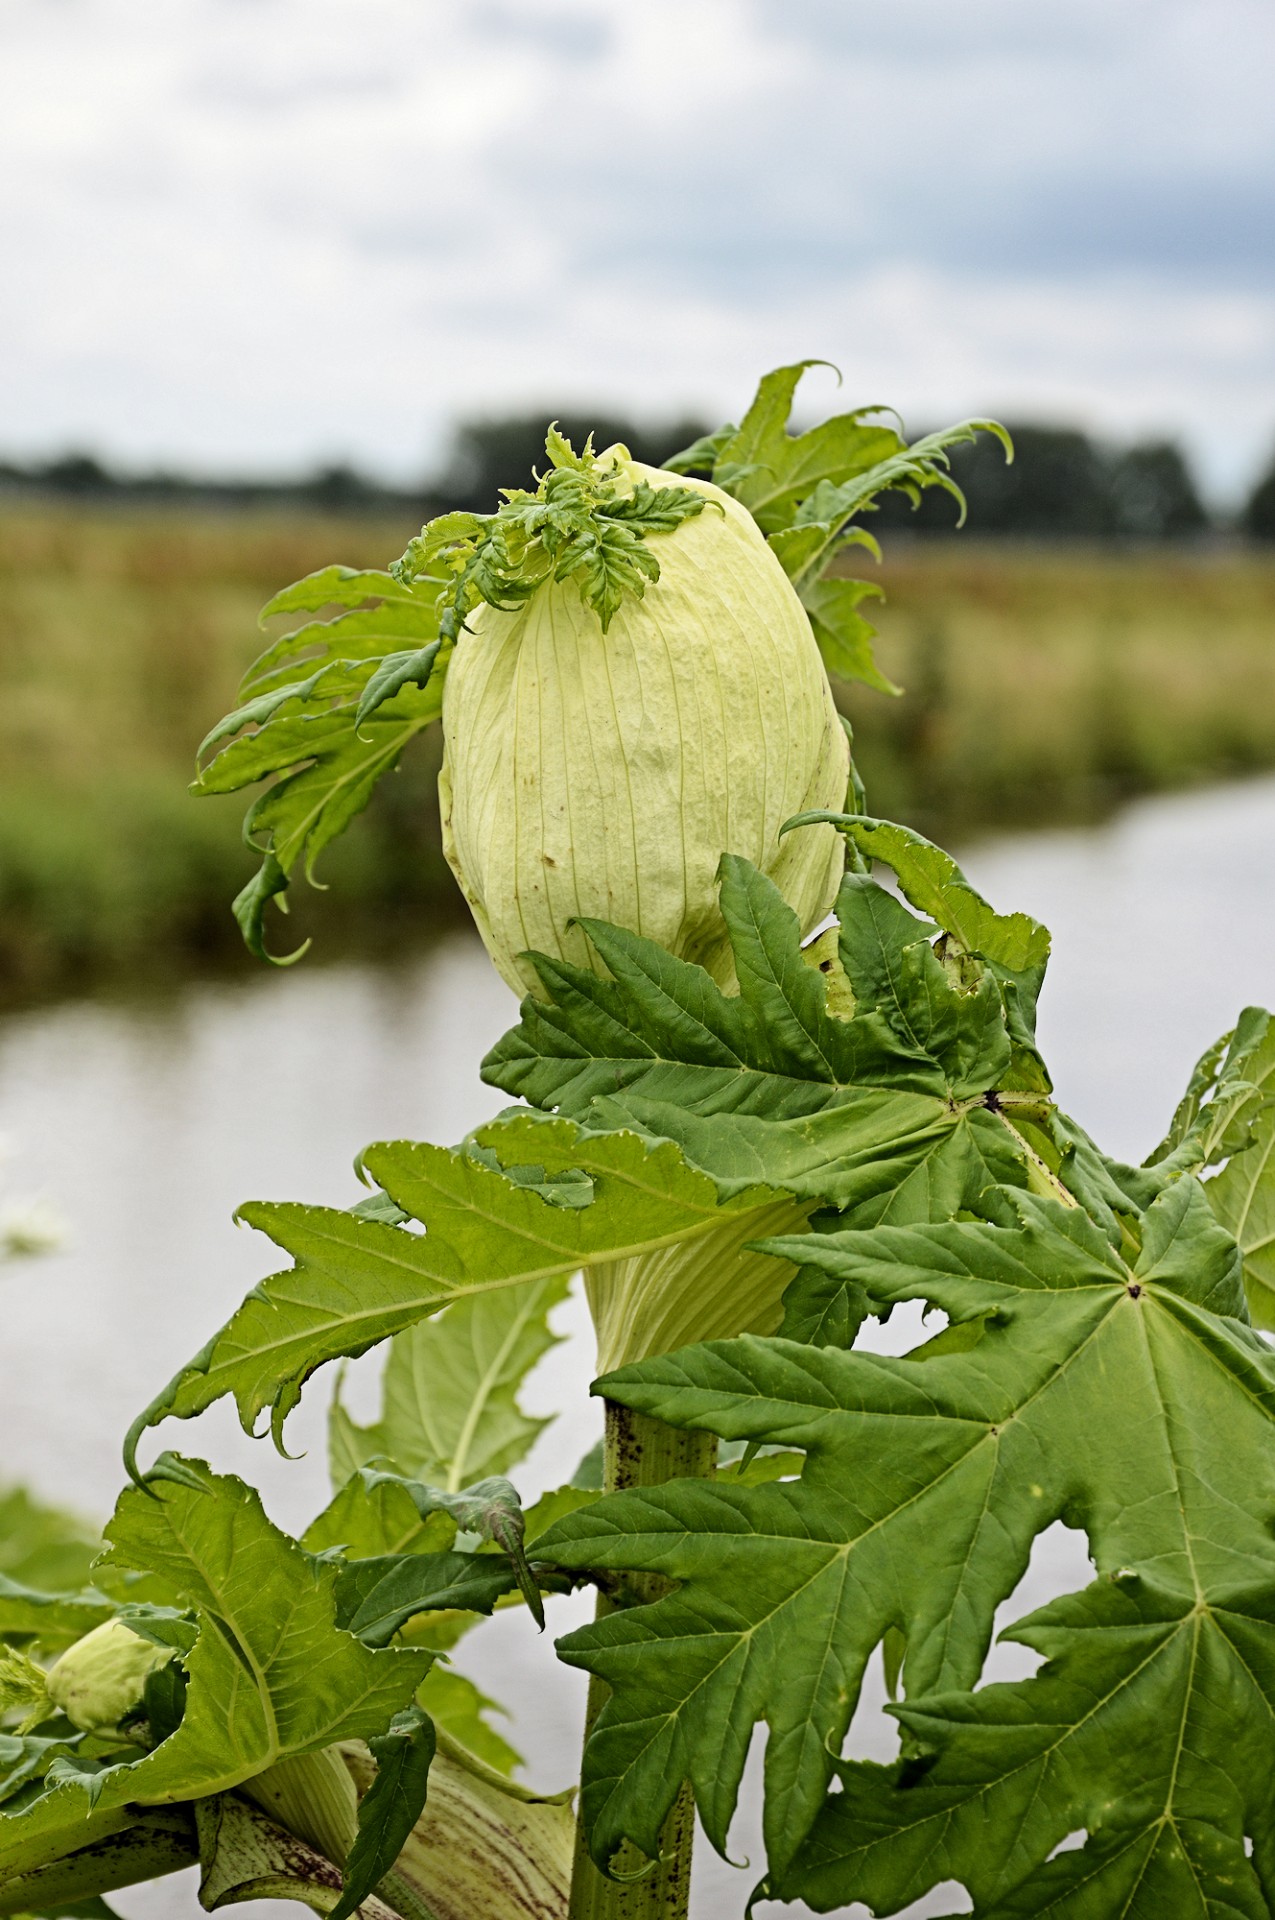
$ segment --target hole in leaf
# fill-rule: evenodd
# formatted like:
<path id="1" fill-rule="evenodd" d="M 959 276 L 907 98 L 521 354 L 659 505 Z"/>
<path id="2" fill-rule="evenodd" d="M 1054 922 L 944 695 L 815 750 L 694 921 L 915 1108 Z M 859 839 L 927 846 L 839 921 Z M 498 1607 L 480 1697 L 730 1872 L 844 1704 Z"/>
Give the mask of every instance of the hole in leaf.
<path id="1" fill-rule="evenodd" d="M 1087 1830 L 1080 1829 L 1066 1835 L 1054 1848 L 1046 1858 L 1051 1861 L 1057 1856 L 1068 1851 L 1081 1849 L 1087 1843 L 1088 1835 Z"/>
<path id="2" fill-rule="evenodd" d="M 996 1642 L 997 1635 L 1056 1597 L 1088 1586 L 1095 1576 L 1085 1533 L 1056 1521 L 1035 1538 L 1027 1568 L 1012 1594 L 998 1607 L 994 1622 L 994 1636 L 980 1685 L 1019 1680 L 1033 1676 L 1044 1662 L 1041 1655 L 1017 1642 Z"/>
<path id="3" fill-rule="evenodd" d="M 1252 1836 L 1245 1834 L 1243 1843 L 1246 1856 L 1252 1857 L 1254 1850 L 1254 1844 Z"/>
<path id="4" fill-rule="evenodd" d="M 856 1343 L 857 1350 L 901 1357 L 932 1339 L 949 1324 L 948 1317 L 943 1310 L 920 1301 L 909 1301 L 896 1305 L 887 1321 L 867 1319 Z"/>

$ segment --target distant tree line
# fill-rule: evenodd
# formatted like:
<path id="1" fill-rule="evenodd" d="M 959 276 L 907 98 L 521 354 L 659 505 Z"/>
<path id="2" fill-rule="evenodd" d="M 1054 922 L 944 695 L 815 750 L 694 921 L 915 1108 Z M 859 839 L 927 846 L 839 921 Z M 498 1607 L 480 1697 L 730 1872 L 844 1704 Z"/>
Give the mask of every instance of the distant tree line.
<path id="1" fill-rule="evenodd" d="M 1021 423 L 1008 423 L 1016 452 L 1011 465 L 991 435 L 952 450 L 952 476 L 968 499 L 970 525 L 985 535 L 1181 540 L 1205 531 L 1211 522 L 1181 448 L 1168 441 L 1146 441 L 1124 448 L 1106 448 L 1081 431 Z M 953 529 L 959 516 L 955 502 L 937 489 L 926 492 L 915 512 L 904 496 L 889 497 L 871 525 L 876 528 L 908 526 L 919 533 L 941 533 Z"/>
<path id="2" fill-rule="evenodd" d="M 124 503 L 182 503 L 243 507 L 264 504 L 294 505 L 338 512 L 376 511 L 406 507 L 433 511 L 438 495 L 430 486 L 397 488 L 366 476 L 345 464 L 328 465 L 296 478 L 272 479 L 250 476 L 222 478 L 163 470 L 127 475 L 110 468 L 88 453 L 73 453 L 48 461 L 23 465 L 0 461 L 0 495 L 19 492 Z"/>
<path id="3" fill-rule="evenodd" d="M 1010 425 L 1017 456 L 1010 466 L 990 436 L 954 450 L 951 471 L 968 499 L 970 527 L 980 536 L 1171 541 L 1195 537 L 1221 524 L 1203 503 L 1188 462 L 1174 442 L 1155 438 L 1123 447 L 1106 446 L 1081 431 L 1024 422 Z M 73 454 L 41 464 L 0 463 L 0 490 L 143 502 L 181 501 L 242 506 L 271 503 L 339 512 L 405 511 L 422 518 L 450 506 L 490 512 L 504 487 L 534 484 L 534 472 L 544 466 L 544 411 L 468 421 L 456 428 L 443 470 L 414 487 L 391 487 L 344 465 L 330 465 L 297 480 L 213 479 L 163 472 L 127 477 L 112 471 L 89 454 Z M 638 460 L 657 466 L 705 431 L 704 423 L 689 418 L 659 426 L 575 408 L 557 414 L 558 426 L 577 447 L 591 434 L 597 449 L 621 440 Z M 956 503 L 937 489 L 927 493 L 915 511 L 903 496 L 891 496 L 870 521 L 874 531 L 900 530 L 940 537 L 956 527 Z M 1255 540 L 1275 543 L 1275 457 L 1230 525 Z"/>

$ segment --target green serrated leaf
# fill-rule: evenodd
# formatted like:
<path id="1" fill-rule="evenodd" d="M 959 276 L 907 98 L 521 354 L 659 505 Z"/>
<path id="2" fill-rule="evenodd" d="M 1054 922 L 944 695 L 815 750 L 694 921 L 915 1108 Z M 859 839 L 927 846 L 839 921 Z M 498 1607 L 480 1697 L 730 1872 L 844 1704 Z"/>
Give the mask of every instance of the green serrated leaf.
<path id="1" fill-rule="evenodd" d="M 542 1630 L 545 1623 L 539 1589 L 529 1571 L 525 1551 L 525 1522 L 520 1499 L 511 1482 L 497 1475 L 456 1491 L 434 1487 L 365 1467 L 359 1476 L 370 1490 L 387 1480 L 399 1483 L 407 1493 L 423 1520 L 438 1512 L 448 1515 L 462 1532 L 474 1534 L 498 1547 L 508 1560 L 517 1585 Z"/>
<path id="2" fill-rule="evenodd" d="M 330 619 L 309 622 L 277 637 L 255 660 L 241 683 L 240 694 L 244 701 L 295 678 L 300 668 L 314 668 L 324 660 L 374 663 L 391 653 L 404 650 L 405 643 L 426 644 L 436 619 L 427 599 L 415 594 L 342 613 Z"/>
<path id="3" fill-rule="evenodd" d="M 1078 1209 L 1019 1194 L 1017 1227 L 956 1223 L 811 1235 L 770 1246 L 860 1285 L 875 1312 L 912 1299 L 941 1307 L 957 1325 L 981 1320 L 973 1341 L 942 1340 L 903 1360 L 752 1338 L 697 1348 L 636 1365 L 598 1383 L 605 1395 L 671 1424 L 804 1449 L 810 1458 L 797 1485 L 739 1491 L 693 1481 L 604 1498 L 539 1541 L 536 1557 L 564 1567 L 649 1572 L 680 1584 L 666 1599 L 605 1618 L 562 1642 L 563 1657 L 600 1675 L 612 1690 L 587 1757 L 583 1797 L 595 1855 L 602 1862 L 626 1836 L 650 1853 L 681 1778 L 690 1777 L 709 1836 L 723 1848 L 753 1722 L 770 1721 L 765 1824 L 772 1871 L 782 1875 L 814 1821 L 872 1649 L 891 1627 L 905 1636 L 908 1698 L 972 1687 L 986 1655 L 995 1609 L 1022 1577 L 1033 1538 L 1060 1515 L 1085 1528 L 1101 1573 L 1143 1569 L 1186 1610 L 1229 1606 L 1231 1595 L 1263 1588 L 1275 1612 L 1266 1458 L 1275 1406 L 1275 1358 L 1243 1324 L 1237 1247 L 1213 1217 L 1198 1182 L 1186 1177 L 1164 1191 L 1144 1216 L 1142 1254 L 1129 1266 Z M 1032 1863 L 1012 1848 L 1013 1821 L 980 1828 L 959 1865 L 910 1850 L 906 1817 L 918 1789 L 899 1783 L 895 1870 L 925 1879 L 1022 1877 Z M 1038 1866 L 1061 1837 L 1119 1799 L 1118 1783 L 1085 1779 L 1085 1806 L 1045 1795 L 1051 1834 L 1030 1844 Z M 1200 1777 L 1179 1779 L 1175 1816 L 1233 1828 Z M 1225 1741 L 1208 1758 L 1243 1800 Z M 879 1897 L 850 1879 L 837 1887 L 837 1903 Z M 1088 1714 L 1089 1694 L 1079 1688 L 1073 1703 L 1078 1724 Z M 1229 1520 L 1215 1525 L 1223 1490 Z"/>
<path id="4" fill-rule="evenodd" d="M 891 429 L 865 423 L 868 417 L 881 411 L 878 407 L 861 408 L 825 422 L 804 434 L 790 435 L 788 423 L 797 386 L 809 367 L 830 365 L 820 360 L 807 360 L 774 370 L 762 379 L 755 398 L 739 427 L 719 449 L 711 477 L 748 507 L 766 534 L 790 523 L 798 504 L 823 482 L 842 479 L 877 465 L 903 447 L 899 435 Z"/>
<path id="5" fill-rule="evenodd" d="M 437 1745 L 432 1720 L 417 1706 L 397 1713 L 384 1734 L 369 1739 L 368 1745 L 377 1768 L 376 1776 L 359 1804 L 358 1830 L 346 1862 L 342 1895 L 332 1912 L 329 1920 L 348 1920 L 394 1864 L 425 1805 L 429 1774 Z"/>
<path id="6" fill-rule="evenodd" d="M 681 473 L 711 473 L 718 460 L 722 449 L 739 430 L 734 424 L 726 425 L 714 432 L 700 437 L 686 448 L 668 458 L 664 463 L 665 470 Z"/>
<path id="7" fill-rule="evenodd" d="M 0 1883 L 117 1834 L 137 1821 L 137 1806 L 207 1798 L 256 1775 L 281 1759 L 383 1731 L 393 1714 L 409 1704 L 430 1663 L 431 1655 L 403 1650 L 372 1651 L 335 1624 L 335 1569 L 315 1561 L 267 1521 L 256 1493 L 232 1477 L 215 1476 L 202 1463 L 173 1459 L 169 1475 L 147 1490 L 123 1493 L 107 1532 L 109 1570 L 144 1572 L 198 1617 L 199 1637 L 185 1661 L 187 1684 L 180 1725 L 149 1753 L 112 1764 L 110 1753 L 74 1762 L 54 1757 L 44 1794 L 0 1819 Z"/>
<path id="8" fill-rule="evenodd" d="M 585 1209 L 555 1206 L 467 1153 L 408 1142 L 369 1148 L 362 1162 L 381 1187 L 428 1231 L 423 1235 L 318 1206 L 253 1204 L 240 1215 L 294 1255 L 297 1266 L 258 1285 L 226 1326 L 142 1414 L 129 1434 L 126 1457 L 133 1471 L 137 1441 L 147 1427 L 166 1417 L 188 1418 L 233 1392 L 246 1431 L 269 1406 L 277 1434 L 310 1372 L 331 1359 L 357 1354 L 463 1297 L 560 1274 L 711 1233 L 731 1213 L 759 1212 L 781 1196 L 755 1183 L 721 1203 L 715 1183 L 670 1145 L 654 1145 L 629 1132 L 598 1136 L 570 1122 L 515 1115 L 481 1130 L 478 1139 L 515 1167 L 537 1164 L 552 1172 L 576 1167 L 594 1182 L 594 1199 Z"/>
<path id="9" fill-rule="evenodd" d="M 846 1207 L 875 1202 L 918 1180 L 953 1210 L 974 1204 L 990 1177 L 1022 1184 L 1022 1144 L 987 1103 L 1014 1056 L 1003 986 L 991 973 L 971 984 L 952 978 L 930 945 L 935 932 L 864 876 L 848 875 L 837 901 L 842 962 L 854 1003 L 853 1017 L 828 1010 L 825 980 L 802 956 L 797 921 L 772 884 L 742 860 L 729 856 L 722 864 L 722 911 L 732 936 L 740 995 L 724 996 L 703 972 L 635 935 L 588 921 L 585 928 L 613 977 L 608 981 L 563 962 L 535 958 L 548 998 L 523 1002 L 522 1023 L 487 1055 L 482 1074 L 511 1094 L 608 1126 L 638 1125 L 653 1136 L 674 1139 L 730 1193 L 762 1178 L 800 1198 Z"/>
<path id="10" fill-rule="evenodd" d="M 780 1337 L 813 1345 L 851 1348 L 870 1310 L 867 1294 L 859 1284 L 815 1266 L 802 1264 L 783 1295 L 783 1319 L 778 1331 Z M 901 1224 L 893 1207 L 884 1217 L 883 1224 Z M 918 1214 L 919 1221 L 935 1215 L 927 1212 Z"/>
<path id="11" fill-rule="evenodd" d="M 894 869 L 901 889 L 911 903 L 959 940 L 964 949 L 1019 975 L 1043 969 L 1049 959 L 1050 941 L 1048 930 L 1023 912 L 1001 916 L 973 889 L 951 856 L 912 830 L 894 823 L 851 814 L 799 815 L 780 831 L 819 821 L 837 826 L 868 860 L 878 860 Z"/>
<path id="12" fill-rule="evenodd" d="M 1124 1570 L 1019 1622 L 1005 1636 L 1049 1657 L 1033 1680 L 960 1694 L 936 1694 L 895 1710 L 913 1742 L 930 1757 L 924 1776 L 901 1791 L 897 1769 L 843 1766 L 839 1793 L 830 1799 L 797 1863 L 768 1889 L 776 1897 L 840 1906 L 850 1885 L 878 1911 L 894 1911 L 934 1881 L 957 1872 L 989 1920 L 1030 1920 L 1047 1913 L 1088 1920 L 1123 1914 L 1208 1916 L 1208 1920 L 1265 1920 L 1270 1908 L 1244 1841 L 1246 1831 L 1264 1840 L 1268 1814 L 1254 1786 L 1270 1765 L 1269 1723 L 1275 1698 L 1275 1629 L 1269 1584 L 1233 1590 L 1204 1605 L 1142 1573 Z M 1079 1828 L 1088 1829 L 1088 1844 L 1047 1859 L 1060 1840 Z"/>
<path id="13" fill-rule="evenodd" d="M 567 1278 L 555 1277 L 458 1302 L 438 1316 L 394 1337 L 383 1376 L 381 1417 L 371 1426 L 358 1429 L 335 1398 L 330 1419 L 330 1449 L 343 1482 L 355 1468 L 379 1458 L 408 1478 L 456 1490 L 473 1480 L 504 1473 L 521 1461 L 550 1421 L 522 1413 L 517 1398 L 528 1374 L 558 1338 L 548 1330 L 549 1313 L 567 1297 Z M 586 1205 L 593 1199 L 591 1182 L 584 1190 Z"/>
<path id="14" fill-rule="evenodd" d="M 882 591 L 873 584 L 850 579 L 821 577 L 802 590 L 801 596 L 828 672 L 835 677 L 862 682 L 885 694 L 899 695 L 903 690 L 879 669 L 872 649 L 877 630 L 859 610 L 863 598 L 877 595 Z"/>
<path id="15" fill-rule="evenodd" d="M 1208 1100 L 1203 1100 L 1204 1087 L 1196 1086 L 1188 1096 L 1194 1108 L 1182 1130 L 1185 1140 L 1195 1131 L 1202 1136 L 1202 1157 L 1207 1157 L 1208 1143 L 1215 1139 L 1224 1147 L 1228 1132 L 1238 1136 L 1229 1143 L 1233 1156 L 1221 1172 L 1207 1182 L 1204 1189 L 1219 1220 L 1236 1236 L 1242 1251 L 1249 1309 L 1256 1324 L 1269 1331 L 1275 1328 L 1275 1097 L 1275 1026 L 1261 1026 L 1261 1037 L 1252 1045 L 1263 1016 L 1261 1010 L 1248 1008 L 1228 1045 L 1226 1059 L 1235 1058 L 1239 1084 L 1250 1089 L 1233 1104 L 1224 1097 L 1226 1078 L 1222 1061 Z"/>
<path id="16" fill-rule="evenodd" d="M 186 1661 L 189 1689 L 181 1727 L 143 1760 L 108 1772 L 98 1798 L 101 1805 L 189 1798 L 227 1790 L 281 1758 L 378 1732 L 411 1698 L 428 1667 L 428 1656 L 402 1651 L 373 1653 L 336 1624 L 336 1570 L 318 1564 L 267 1520 L 256 1493 L 231 1476 L 215 1476 L 200 1462 L 182 1461 L 189 1482 L 126 1490 L 107 1529 L 108 1565 L 152 1572 L 169 1585 L 176 1600 L 196 1609 L 201 1633 Z"/>
<path id="17" fill-rule="evenodd" d="M 355 1560 L 340 1570 L 337 1579 L 338 1620 L 367 1647 L 386 1648 L 402 1626 L 419 1614 L 452 1611 L 490 1613 L 498 1600 L 517 1589 L 518 1580 L 508 1560 L 500 1555 L 455 1552 L 417 1553 Z"/>
<path id="18" fill-rule="evenodd" d="M 602 1485 L 600 1469 L 596 1486 L 585 1486 L 577 1476 L 567 1485 L 550 1490 L 542 1495 L 525 1513 L 525 1537 L 529 1548 L 559 1519 L 591 1503 L 600 1493 Z"/>
<path id="19" fill-rule="evenodd" d="M 370 1489 L 358 1470 L 367 1461 L 353 1457 L 329 1505 L 311 1523 L 302 1536 L 302 1546 L 316 1555 L 339 1549 L 348 1559 L 444 1550 L 453 1545 L 455 1522 L 441 1512 L 422 1517 L 403 1484 L 388 1476 Z M 349 1418 L 334 1409 L 334 1429 L 340 1417 Z M 331 1443 L 334 1458 L 338 1442 Z"/>
<path id="20" fill-rule="evenodd" d="M 248 950 L 256 957 L 278 966 L 290 966 L 303 957 L 311 943 L 308 938 L 288 955 L 278 956 L 269 953 L 265 945 L 264 911 L 271 900 L 285 895 L 288 883 L 287 872 L 273 853 L 267 853 L 258 872 L 236 897 L 231 907 Z"/>
<path id="21" fill-rule="evenodd" d="M 370 599 L 404 603 L 416 603 L 415 595 L 388 571 L 354 569 L 340 565 L 329 565 L 309 575 L 273 596 L 262 609 L 260 619 L 262 626 L 278 615 L 298 611 L 319 611 L 329 606 L 360 608 Z"/>
<path id="22" fill-rule="evenodd" d="M 860 582 L 831 576 L 852 545 L 866 546 L 879 561 L 879 546 L 865 529 L 847 524 L 853 515 L 871 510 L 877 495 L 892 489 L 904 490 L 915 502 L 925 488 L 940 486 L 955 495 L 964 518 L 964 499 L 949 472 L 949 449 L 987 431 L 999 438 L 1010 459 L 1013 449 L 1003 428 L 991 421 L 966 421 L 908 446 L 896 431 L 869 420 L 886 409 L 868 406 L 835 417 L 806 432 L 793 435 L 788 424 L 797 385 L 809 367 L 830 364 L 809 359 L 767 373 L 742 424 L 702 439 L 669 464 L 678 470 L 707 466 L 715 483 L 750 509 L 801 597 L 829 671 L 891 694 L 900 691 L 878 668 L 872 650 L 874 630 L 857 610 L 864 595 L 878 590 Z"/>
<path id="23" fill-rule="evenodd" d="M 1270 1016 L 1265 1009 L 1251 1006 L 1243 1010 L 1234 1029 L 1220 1039 L 1196 1064 L 1185 1096 L 1177 1108 L 1166 1139 L 1148 1156 L 1145 1165 L 1158 1171 L 1199 1170 L 1222 1162 L 1252 1145 L 1255 1128 L 1273 1099 L 1269 1084 L 1259 1084 L 1249 1071 L 1251 1067 L 1267 1083 L 1270 1075 L 1262 1049 L 1270 1028 Z"/>
<path id="24" fill-rule="evenodd" d="M 60 1650 L 109 1617 L 114 1610 L 113 1603 L 92 1587 L 70 1592 L 45 1592 L 0 1575 L 0 1640 L 16 1635 L 48 1651 Z"/>
<path id="25" fill-rule="evenodd" d="M 380 775 L 392 769 L 408 742 L 440 716 L 444 664 L 437 663 L 425 688 L 405 685 L 362 726 L 358 725 L 356 697 L 334 706 L 280 713 L 257 731 L 243 735 L 221 750 L 201 773 L 192 790 L 198 794 L 234 792 L 271 776 L 280 776 L 250 809 L 244 831 L 252 844 L 268 844 L 287 874 L 302 854 L 310 878 L 319 854 L 365 805 Z"/>
<path id="26" fill-rule="evenodd" d="M 289 706 L 294 714 L 303 712 L 319 688 L 323 689 L 324 703 L 329 702 L 334 694 L 349 695 L 352 681 L 356 689 L 359 683 L 351 674 L 351 663 L 343 660 L 328 660 L 303 680 L 291 680 L 257 693 L 248 701 L 228 714 L 205 736 L 197 751 L 197 758 L 201 761 L 210 748 L 249 727 L 260 730 Z"/>
<path id="27" fill-rule="evenodd" d="M 72 1731 L 68 1734 L 42 1735 L 27 1733 L 0 1732 L 0 1806 L 12 1800 L 26 1788 L 42 1779 L 53 1758 L 73 1752 L 87 1737 L 82 1733 Z"/>
<path id="28" fill-rule="evenodd" d="M 411 649 L 388 655 L 380 664 L 369 680 L 360 698 L 355 715 L 355 725 L 358 729 L 379 708 L 409 685 L 425 689 L 439 660 L 441 641 L 434 640 L 421 648 Z"/>
<path id="29" fill-rule="evenodd" d="M 450 646 L 440 645 L 437 599 L 445 579 L 427 571 L 415 588 L 384 573 L 326 568 L 275 597 L 262 613 L 263 622 L 278 614 L 342 606 L 349 610 L 328 621 L 312 621 L 274 640 L 245 676 L 241 704 L 208 733 L 199 753 L 221 748 L 201 770 L 192 789 L 197 795 L 236 792 L 273 776 L 274 783 L 249 811 L 245 833 L 266 855 L 262 871 L 235 901 L 235 913 L 251 951 L 267 959 L 261 916 L 269 899 L 281 896 L 300 858 L 311 881 L 319 854 L 365 805 L 380 777 L 394 767 L 410 739 L 438 718 Z"/>
<path id="30" fill-rule="evenodd" d="M 0 1716 L 15 1714 L 20 1717 L 19 1733 L 29 1733 L 56 1710 L 48 1695 L 46 1670 L 21 1649 L 10 1646 L 0 1646 Z"/>

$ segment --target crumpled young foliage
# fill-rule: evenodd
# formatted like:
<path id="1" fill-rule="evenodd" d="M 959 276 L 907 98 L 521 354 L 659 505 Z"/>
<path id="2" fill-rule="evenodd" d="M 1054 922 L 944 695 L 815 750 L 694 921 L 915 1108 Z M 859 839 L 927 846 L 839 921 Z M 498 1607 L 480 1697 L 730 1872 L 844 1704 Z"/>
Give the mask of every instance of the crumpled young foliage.
<path id="1" fill-rule="evenodd" d="M 273 775 L 273 783 L 250 808 L 244 826 L 246 842 L 264 853 L 261 869 L 236 900 L 234 909 L 250 951 L 265 959 L 263 915 L 269 899 L 283 894 L 299 859 L 310 881 L 320 853 L 364 807 L 381 777 L 395 768 L 408 741 L 441 716 L 444 675 L 468 614 L 483 601 L 506 608 L 527 598 L 543 580 L 574 578 L 606 628 L 626 592 L 639 597 L 661 571 L 648 536 L 667 532 L 704 509 L 703 496 L 688 488 L 620 490 L 588 446 L 580 455 L 552 428 L 546 443 L 551 465 L 536 493 L 513 492 L 494 514 L 450 513 L 431 521 L 389 571 L 325 567 L 275 596 L 262 611 L 261 623 L 295 612 L 329 614 L 277 637 L 248 671 L 240 690 L 242 702 L 205 736 L 198 758 L 218 748 L 193 785 L 195 795 L 239 791 Z"/>
<path id="2" fill-rule="evenodd" d="M 299 860 L 311 881 L 319 854 L 366 805 L 381 776 L 394 769 L 410 739 L 439 718 L 449 648 L 440 643 L 437 601 L 441 577 L 404 584 L 387 572 L 327 566 L 273 597 L 261 612 L 261 624 L 295 613 L 323 614 L 275 638 L 249 670 L 240 689 L 241 703 L 209 732 L 199 748 L 202 767 L 191 791 L 198 795 L 239 791 L 268 778 L 273 782 L 250 808 L 244 824 L 245 840 L 263 854 L 262 867 L 233 904 L 246 944 L 258 957 L 269 958 L 264 945 L 264 910 L 270 899 L 283 894 Z"/>
<path id="3" fill-rule="evenodd" d="M 865 873 L 847 873 L 837 900 L 840 1011 L 833 1011 L 826 977 L 803 958 L 796 919 L 772 884 L 737 856 L 722 861 L 721 909 L 731 933 L 740 994 L 725 996 L 703 972 L 635 935 L 591 920 L 585 927 L 613 977 L 608 980 L 542 955 L 534 958 L 549 998 L 524 1002 L 521 1022 L 484 1060 L 483 1076 L 507 1091 L 595 1126 L 631 1126 L 676 1142 L 730 1194 L 759 1179 L 799 1197 L 887 1219 L 917 1206 L 944 1216 L 976 1201 L 990 1182 L 1026 1183 L 1023 1143 L 1003 1118 L 1004 1094 L 1037 1103 L 1048 1084 L 1029 1033 L 1048 944 L 1041 928 L 1012 978 L 963 944 L 937 891 L 931 896 L 949 937 L 942 956 L 934 948 L 940 926 L 917 917 Z M 1022 945 L 1034 923 L 1001 921 L 980 902 L 989 921 L 981 945 L 992 952 L 1007 929 Z M 923 855 L 946 857 L 909 835 Z"/>
<path id="4" fill-rule="evenodd" d="M 877 541 L 852 518 L 874 510 L 874 498 L 890 490 L 904 491 L 916 505 L 923 490 L 937 486 L 954 496 L 963 522 L 965 499 L 950 474 L 947 448 L 973 440 L 981 430 L 997 436 L 1011 460 L 1013 447 L 1004 429 L 991 420 L 969 420 L 911 444 L 876 417 L 889 410 L 873 405 L 835 416 L 804 433 L 791 433 L 789 420 L 798 384 L 811 367 L 829 364 L 808 359 L 767 373 L 739 427 L 728 425 L 698 441 L 665 463 L 676 472 L 706 472 L 714 483 L 750 509 L 803 602 L 829 673 L 892 693 L 901 691 L 883 675 L 873 655 L 874 628 L 859 610 L 864 599 L 880 596 L 881 588 L 832 570 L 851 545 L 865 546 L 879 560 Z"/>
<path id="5" fill-rule="evenodd" d="M 552 426 L 546 439 L 547 470 L 534 493 L 512 489 L 495 514 L 448 513 L 429 523 L 388 571 L 327 566 L 276 595 L 261 612 L 262 625 L 294 612 L 320 616 L 276 637 L 245 675 L 237 705 L 203 740 L 195 794 L 230 793 L 271 780 L 245 816 L 245 839 L 264 858 L 234 905 L 249 950 L 267 960 L 263 914 L 270 900 L 284 895 L 298 863 L 311 881 L 318 856 L 363 808 L 415 735 L 441 717 L 444 677 L 468 615 L 479 603 L 515 607 L 547 580 L 574 579 L 605 630 L 625 595 L 640 596 L 659 575 L 658 538 L 704 509 L 703 496 L 690 488 L 617 490 L 589 446 L 577 453 Z M 676 472 L 711 469 L 713 481 L 750 509 L 800 596 L 830 673 L 897 693 L 872 659 L 873 629 L 857 609 L 880 588 L 829 572 L 851 543 L 879 552 L 870 534 L 850 524 L 881 492 L 943 486 L 965 505 L 948 471 L 947 448 L 986 430 L 1009 442 L 995 422 L 969 421 L 909 446 L 893 429 L 868 422 L 879 406 L 843 414 L 800 436 L 786 432 L 793 395 L 809 360 L 767 374 L 740 427 L 725 427 L 668 463 Z"/>

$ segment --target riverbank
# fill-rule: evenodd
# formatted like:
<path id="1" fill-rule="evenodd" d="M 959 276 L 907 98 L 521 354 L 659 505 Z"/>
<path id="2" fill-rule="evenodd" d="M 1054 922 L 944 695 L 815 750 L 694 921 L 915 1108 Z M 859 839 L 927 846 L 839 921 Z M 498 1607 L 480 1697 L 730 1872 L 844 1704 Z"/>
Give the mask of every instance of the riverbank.
<path id="1" fill-rule="evenodd" d="M 238 677 L 259 646 L 256 610 L 278 586 L 335 557 L 355 565 L 384 564 L 416 529 L 391 518 L 273 511 L 107 510 L 42 505 L 0 512 L 0 999 L 12 1001 L 113 976 L 245 966 L 227 904 L 255 864 L 239 841 L 240 803 L 186 797 L 198 738 L 232 704 Z M 1228 551 L 1034 549 L 974 542 L 895 544 L 879 577 L 889 596 L 880 613 L 882 666 L 908 689 L 899 702 L 856 688 L 846 693 L 873 806 L 943 838 L 1100 817 L 1126 796 L 1275 767 L 1275 558 Z M 426 739 L 324 862 L 327 895 L 296 888 L 296 927 L 317 933 L 323 952 L 397 944 L 460 911 L 440 853 L 432 791 L 439 743 Z"/>

